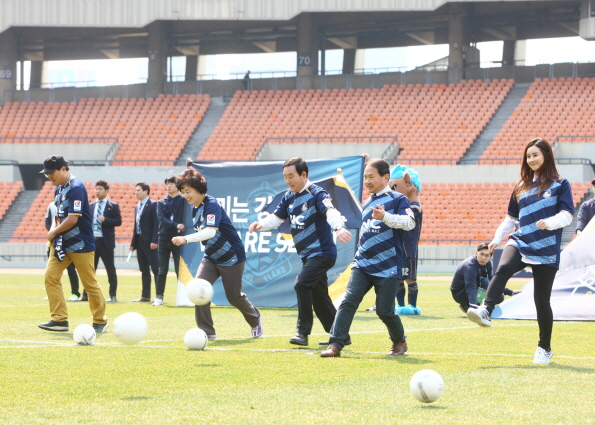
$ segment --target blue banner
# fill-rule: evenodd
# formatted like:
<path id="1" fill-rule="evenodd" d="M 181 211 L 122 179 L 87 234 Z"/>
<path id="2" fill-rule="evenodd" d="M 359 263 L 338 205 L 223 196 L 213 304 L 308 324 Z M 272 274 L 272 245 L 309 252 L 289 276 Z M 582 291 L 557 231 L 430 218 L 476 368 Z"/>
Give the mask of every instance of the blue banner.
<path id="1" fill-rule="evenodd" d="M 245 246 L 247 259 L 243 279 L 243 290 L 255 306 L 296 308 L 297 302 L 294 287 L 295 278 L 303 265 L 295 250 L 291 236 L 278 229 L 248 233 L 249 225 L 266 214 L 267 207 L 272 206 L 275 197 L 288 189 L 282 174 L 282 161 L 269 162 L 199 162 L 191 164 L 207 179 L 208 194 L 216 198 L 226 211 Z M 330 195 L 336 207 L 347 219 L 347 227 L 359 229 L 361 214 L 357 203 L 361 200 L 364 157 L 359 156 L 308 161 L 310 182 L 321 182 Z M 355 253 L 358 236 L 357 230 L 351 230 L 353 237 L 350 243 L 343 245 L 337 243 L 338 254 L 336 264 L 328 273 L 329 285 L 351 264 Z M 204 253 L 201 242 L 182 245 L 182 257 L 191 274 L 195 275 Z M 214 284 L 215 293 L 213 299 L 214 305 L 229 305 L 220 280 Z M 338 167 L 342 169 L 342 175 L 357 197 L 351 196 L 337 172 Z M 187 228 L 191 228 L 192 223 L 186 223 Z"/>

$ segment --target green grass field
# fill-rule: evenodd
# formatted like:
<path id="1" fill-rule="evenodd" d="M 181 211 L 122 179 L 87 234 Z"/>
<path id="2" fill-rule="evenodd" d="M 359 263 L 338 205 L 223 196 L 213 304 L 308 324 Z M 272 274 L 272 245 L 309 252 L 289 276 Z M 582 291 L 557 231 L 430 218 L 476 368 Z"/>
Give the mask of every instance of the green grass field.
<path id="1" fill-rule="evenodd" d="M 308 347 L 300 348 L 287 343 L 295 328 L 297 310 L 262 308 L 266 337 L 250 339 L 250 329 L 237 310 L 226 306 L 212 309 L 219 340 L 209 344 L 205 351 L 187 351 L 182 340 L 186 331 L 195 326 L 193 308 L 175 306 L 175 279 L 169 278 L 165 307 L 127 302 L 140 295 L 140 277 L 120 276 L 117 304 L 107 306 L 110 323 L 119 315 L 133 310 L 144 315 L 150 326 L 148 338 L 137 346 L 120 345 L 110 330 L 99 337 L 96 346 L 75 346 L 71 333 L 77 325 L 92 322 L 87 303 L 69 303 L 70 333 L 51 333 L 36 327 L 50 318 L 41 275 L 0 274 L 0 423 L 131 423 L 314 424 L 318 423 L 423 424 L 559 423 L 564 424 L 595 423 L 593 396 L 595 392 L 595 323 L 555 322 L 553 338 L 554 358 L 549 366 L 538 366 L 531 363 L 539 334 L 535 321 L 495 320 L 492 329 L 481 329 L 467 320 L 451 299 L 447 280 L 432 276 L 419 279 L 421 316 L 403 318 L 408 338 L 408 355 L 396 358 L 385 356 L 391 345 L 382 321 L 364 309 L 375 303 L 370 293 L 356 314 L 351 331 L 353 344 L 344 350 L 341 358 L 320 358 L 317 342 L 328 338 L 317 322 Z M 442 375 L 446 384 L 443 396 L 433 404 L 421 404 L 409 394 L 409 380 L 420 369 L 433 369 Z M 108 286 L 106 276 L 98 276 L 104 291 Z M 509 287 L 519 288 L 523 282 L 516 282 Z"/>

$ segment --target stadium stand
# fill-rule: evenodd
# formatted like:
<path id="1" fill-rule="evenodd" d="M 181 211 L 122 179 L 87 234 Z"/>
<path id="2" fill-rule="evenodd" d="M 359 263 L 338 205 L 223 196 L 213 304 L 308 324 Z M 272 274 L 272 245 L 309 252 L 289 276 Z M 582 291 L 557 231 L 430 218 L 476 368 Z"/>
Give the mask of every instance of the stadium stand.
<path id="1" fill-rule="evenodd" d="M 574 135 L 595 135 L 595 110 L 592 106 L 595 102 L 595 78 L 566 78 L 536 79 L 518 106 L 482 156 L 483 159 L 500 158 L 516 158 L 522 156 L 525 144 L 518 141 L 528 141 L 535 137 L 543 137 L 552 143 L 557 136 Z M 561 143 L 570 140 L 562 138 Z"/>
<path id="2" fill-rule="evenodd" d="M 156 99 L 132 98 L 84 98 L 77 102 L 7 102 L 0 110 L 0 137 L 5 137 L 4 143 L 33 143 L 112 143 L 115 137 L 119 146 L 113 165 L 133 165 L 146 166 L 148 160 L 163 160 L 165 165 L 173 164 L 203 117 L 210 103 L 210 95 L 170 95 L 159 95 Z M 133 163 L 121 161 L 139 161 Z"/>
<path id="3" fill-rule="evenodd" d="M 197 160 L 253 160 L 266 138 L 288 138 L 331 137 L 333 143 L 344 143 L 344 137 L 359 138 L 359 142 L 378 142 L 380 137 L 398 136 L 399 147 L 403 149 L 399 157 L 399 161 L 424 158 L 459 159 L 471 145 L 498 108 L 513 85 L 513 80 L 493 80 L 489 83 L 479 80 L 469 80 L 450 85 L 434 84 L 385 85 L 382 89 L 334 89 L 266 91 L 239 91 L 235 93 L 225 113 L 199 155 Z M 405 161 L 412 164 L 416 161 Z"/>
<path id="4" fill-rule="evenodd" d="M 22 181 L 12 182 L 6 182 L 0 181 L 0 196 L 4 201 L 0 204 L 0 221 L 13 203 L 16 198 L 23 188 L 23 184 Z"/>
<path id="5" fill-rule="evenodd" d="M 441 238 L 440 245 L 467 245 L 471 241 L 491 241 L 494 232 L 504 218 L 514 183 L 424 183 L 422 197 L 422 205 L 424 216 L 421 239 L 423 244 L 436 244 Z M 590 188 L 590 182 L 571 183 L 575 205 L 579 204 Z"/>
<path id="6" fill-rule="evenodd" d="M 50 182 L 46 182 L 28 211 L 15 231 L 10 242 L 44 242 L 46 233 L 44 219 L 47 208 L 49 204 L 53 199 L 54 188 Z M 116 227 L 116 238 L 122 243 L 126 243 L 130 240 L 132 236 L 134 217 L 134 207 L 138 201 L 134 195 L 135 183 L 126 183 L 110 182 L 109 196 L 111 200 L 120 204 L 122 219 L 122 226 Z M 151 183 L 151 191 L 150 198 L 154 200 L 162 199 L 167 195 L 163 184 Z M 85 182 L 90 202 L 95 201 L 95 191 L 93 182 Z"/>

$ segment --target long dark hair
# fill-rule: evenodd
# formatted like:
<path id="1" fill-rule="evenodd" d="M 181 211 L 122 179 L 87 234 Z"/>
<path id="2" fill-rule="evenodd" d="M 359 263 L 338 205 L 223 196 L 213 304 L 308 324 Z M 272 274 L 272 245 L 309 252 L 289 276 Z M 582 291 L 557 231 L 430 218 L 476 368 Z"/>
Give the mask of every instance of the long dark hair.
<path id="1" fill-rule="evenodd" d="M 535 187 L 538 187 L 538 198 L 554 181 L 558 181 L 560 177 L 556 167 L 553 151 L 548 141 L 542 138 L 534 138 L 529 142 L 525 148 L 521 167 L 520 178 L 515 188 L 514 193 L 516 199 L 518 200 L 521 194 Z M 538 171 L 538 175 L 534 183 L 535 172 L 529 166 L 527 160 L 527 151 L 531 146 L 536 146 L 541 152 L 544 157 L 544 162 Z"/>

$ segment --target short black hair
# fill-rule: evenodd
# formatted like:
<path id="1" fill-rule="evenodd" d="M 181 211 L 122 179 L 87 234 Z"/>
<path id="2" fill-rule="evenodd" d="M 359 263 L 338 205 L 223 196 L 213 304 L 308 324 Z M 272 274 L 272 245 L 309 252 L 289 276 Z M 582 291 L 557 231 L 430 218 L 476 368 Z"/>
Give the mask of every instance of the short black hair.
<path id="1" fill-rule="evenodd" d="M 172 175 L 168 177 L 164 180 L 164 183 L 175 183 L 176 181 L 176 176 Z"/>
<path id="2" fill-rule="evenodd" d="M 140 186 L 142 191 L 146 191 L 149 196 L 150 194 L 150 187 L 147 183 L 143 182 L 139 182 L 135 184 L 135 187 Z"/>
<path id="3" fill-rule="evenodd" d="M 486 242 L 482 243 L 477 246 L 477 251 L 480 251 L 485 249 L 489 249 L 489 244 Z"/>
<path id="4" fill-rule="evenodd" d="M 290 166 L 295 166 L 297 172 L 300 176 L 305 172 L 307 177 L 308 175 L 308 166 L 306 162 L 300 157 L 295 157 L 285 161 L 285 162 L 282 167 L 283 169 Z"/>
<path id="5" fill-rule="evenodd" d="M 103 180 L 100 180 L 95 183 L 95 186 L 102 186 L 106 191 L 109 190 L 109 186 L 107 182 Z"/>
<path id="6" fill-rule="evenodd" d="M 366 164 L 366 167 L 371 166 L 377 169 L 378 174 L 381 176 L 389 175 L 390 178 L 390 166 L 387 161 L 386 161 L 382 159 L 371 159 L 373 160 L 369 160 Z"/>

